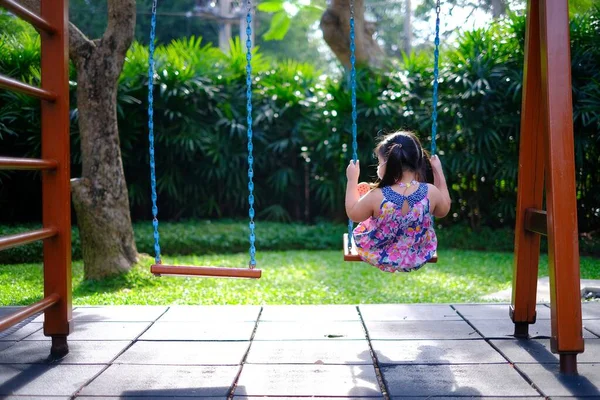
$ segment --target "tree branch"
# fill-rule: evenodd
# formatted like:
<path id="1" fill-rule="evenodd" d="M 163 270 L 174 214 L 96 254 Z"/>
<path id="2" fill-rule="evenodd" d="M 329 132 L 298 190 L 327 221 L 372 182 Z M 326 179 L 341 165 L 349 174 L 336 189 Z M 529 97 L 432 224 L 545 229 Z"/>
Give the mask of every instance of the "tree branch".
<path id="1" fill-rule="evenodd" d="M 77 63 L 81 55 L 85 52 L 89 50 L 89 48 L 94 46 L 91 40 L 90 40 L 73 24 L 69 22 L 69 49 L 70 57 L 73 62 Z M 22 5 L 38 15 L 40 14 L 40 0 L 16 0 Z"/>
<path id="2" fill-rule="evenodd" d="M 108 21 L 107 28 L 102 39 L 102 45 L 108 45 L 112 51 L 125 58 L 125 56 L 133 41 L 135 36 L 136 14 L 136 0 L 108 0 Z"/>

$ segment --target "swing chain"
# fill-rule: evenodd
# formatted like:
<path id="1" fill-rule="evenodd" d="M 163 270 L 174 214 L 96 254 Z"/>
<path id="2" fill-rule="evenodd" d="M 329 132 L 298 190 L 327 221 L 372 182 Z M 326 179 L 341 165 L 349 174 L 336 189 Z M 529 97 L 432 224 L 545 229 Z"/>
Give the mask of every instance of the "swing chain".
<path id="1" fill-rule="evenodd" d="M 440 28 L 440 17 L 441 7 L 440 0 L 437 0 L 436 9 L 436 14 L 435 37 L 434 43 L 435 47 L 434 52 L 434 76 L 433 89 L 432 112 L 432 121 L 431 144 L 431 155 L 435 155 L 437 151 L 437 147 L 436 143 L 437 133 L 438 101 L 439 72 L 439 46 L 440 40 L 439 36 Z"/>
<path id="2" fill-rule="evenodd" d="M 246 106 L 247 110 L 247 133 L 248 143 L 247 147 L 248 151 L 248 187 L 249 193 L 248 197 L 249 205 L 249 240 L 250 244 L 249 251 L 250 257 L 249 268 L 253 270 L 256 266 L 256 261 L 255 256 L 256 252 L 255 243 L 255 225 L 254 218 L 255 214 L 254 205 L 254 189 L 253 176 L 254 178 L 253 164 L 254 160 L 253 155 L 253 136 L 252 101 L 252 68 L 251 64 L 252 56 L 252 39 L 251 41 L 252 30 L 251 26 L 252 22 L 252 0 L 247 0 L 246 33 L 246 58 L 247 62 L 246 69 L 246 90 L 247 102 Z"/>
<path id="3" fill-rule="evenodd" d="M 355 15 L 354 0 L 350 0 L 350 50 L 351 54 L 350 58 L 351 68 L 350 80 L 351 86 L 352 125 L 351 131 L 352 137 L 352 159 L 355 164 L 358 158 L 357 151 L 358 146 L 357 143 L 357 111 L 356 88 L 356 61 L 355 52 L 356 48 L 355 43 Z M 348 225 L 348 248 L 352 248 L 352 241 L 353 221 L 349 218 Z"/>
<path id="4" fill-rule="evenodd" d="M 159 241 L 158 220 L 157 192 L 156 171 L 154 140 L 154 118 L 153 97 L 154 75 L 155 63 L 154 56 L 155 50 L 156 28 L 157 0 L 153 0 L 152 7 L 151 26 L 151 30 L 149 48 L 148 90 L 148 117 L 149 139 L 149 147 L 151 178 L 151 191 L 153 223 L 153 230 L 155 257 L 156 264 L 161 264 L 161 253 Z"/>

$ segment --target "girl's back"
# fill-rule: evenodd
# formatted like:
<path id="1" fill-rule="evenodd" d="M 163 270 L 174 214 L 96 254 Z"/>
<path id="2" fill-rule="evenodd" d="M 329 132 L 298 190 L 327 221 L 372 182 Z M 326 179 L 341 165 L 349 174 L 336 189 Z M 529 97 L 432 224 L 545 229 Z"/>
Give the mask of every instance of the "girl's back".
<path id="1" fill-rule="evenodd" d="M 354 231 L 354 239 L 356 243 L 359 255 L 367 262 L 386 272 L 409 271 L 418 269 L 434 256 L 437 246 L 437 240 L 433 227 L 433 219 L 430 212 L 429 185 L 422 183 L 406 188 L 401 188 L 396 185 L 375 189 L 371 194 L 379 204 L 378 212 L 372 217 L 360 223 Z"/>

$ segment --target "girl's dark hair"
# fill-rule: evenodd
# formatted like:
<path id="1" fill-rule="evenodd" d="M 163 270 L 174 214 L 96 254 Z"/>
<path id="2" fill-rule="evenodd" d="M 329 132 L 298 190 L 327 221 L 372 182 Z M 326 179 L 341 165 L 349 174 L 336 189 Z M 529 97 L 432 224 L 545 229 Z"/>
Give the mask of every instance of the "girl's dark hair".
<path id="1" fill-rule="evenodd" d="M 425 181 L 433 183 L 428 153 L 423 149 L 419 140 L 413 133 L 404 131 L 399 131 L 383 137 L 375 149 L 375 155 L 380 157 L 387 161 L 384 175 L 382 179 L 376 183 L 376 187 L 381 188 L 385 186 L 391 186 L 401 179 L 404 171 L 411 171 L 416 173 L 416 179 L 421 182 Z"/>

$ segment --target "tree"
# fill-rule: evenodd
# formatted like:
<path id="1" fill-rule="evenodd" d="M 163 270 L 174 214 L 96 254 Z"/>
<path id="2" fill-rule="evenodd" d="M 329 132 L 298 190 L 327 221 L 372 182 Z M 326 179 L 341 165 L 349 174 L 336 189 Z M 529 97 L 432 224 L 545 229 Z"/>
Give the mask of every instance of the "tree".
<path id="1" fill-rule="evenodd" d="M 131 221 L 128 194 L 122 162 L 117 121 L 117 85 L 127 52 L 134 38 L 136 18 L 136 0 L 107 0 L 108 22 L 102 38 L 90 40 L 72 23 L 69 30 L 69 55 L 77 70 L 77 104 L 82 163 L 82 177 L 71 180 L 71 190 L 79 228 L 84 262 L 85 279 L 95 279 L 128 271 L 138 258 Z M 38 14 L 40 0 L 19 0 L 22 4 Z"/>
<path id="2" fill-rule="evenodd" d="M 336 56 L 345 67 L 349 69 L 350 63 L 350 0 L 332 0 L 321 18 L 320 25 L 324 39 Z M 364 0 L 354 0 L 355 42 L 355 50 L 356 62 L 363 65 L 380 66 L 384 54 L 374 37 L 375 29 L 374 25 L 365 20 L 365 13 Z"/>

